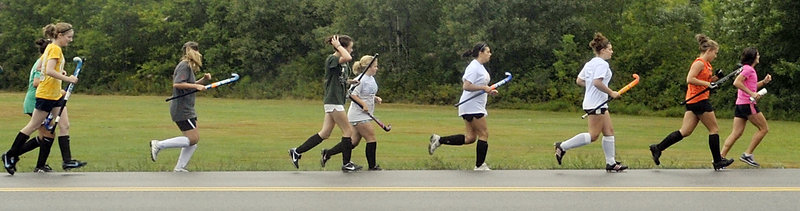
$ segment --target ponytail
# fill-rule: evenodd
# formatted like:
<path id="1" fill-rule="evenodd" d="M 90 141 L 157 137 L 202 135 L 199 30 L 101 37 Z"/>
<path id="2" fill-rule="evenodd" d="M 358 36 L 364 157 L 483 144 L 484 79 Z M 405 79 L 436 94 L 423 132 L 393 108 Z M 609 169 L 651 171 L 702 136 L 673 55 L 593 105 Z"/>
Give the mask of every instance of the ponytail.
<path id="1" fill-rule="evenodd" d="M 353 66 L 352 71 L 354 74 L 360 74 L 366 72 L 366 71 L 368 68 L 367 66 L 371 64 L 374 57 L 369 55 L 365 55 L 358 61 L 354 62 Z"/>
<path id="2" fill-rule="evenodd" d="M 696 34 L 695 37 L 699 44 L 699 49 L 701 52 L 705 52 L 712 49 L 718 49 L 718 44 L 716 41 L 712 40 L 707 36 L 703 34 Z"/>
<path id="3" fill-rule="evenodd" d="M 608 39 L 601 33 L 600 32 L 596 32 L 593 39 L 589 44 L 590 48 L 596 53 L 598 53 L 602 50 L 606 48 L 607 48 L 610 43 Z"/>
<path id="4" fill-rule="evenodd" d="M 199 68 L 202 67 L 202 55 L 199 51 L 198 43 L 197 43 L 193 41 L 189 41 L 183 45 L 183 55 L 181 59 L 183 61 L 187 61 L 189 64 L 190 68 L 194 71 L 199 71 Z"/>

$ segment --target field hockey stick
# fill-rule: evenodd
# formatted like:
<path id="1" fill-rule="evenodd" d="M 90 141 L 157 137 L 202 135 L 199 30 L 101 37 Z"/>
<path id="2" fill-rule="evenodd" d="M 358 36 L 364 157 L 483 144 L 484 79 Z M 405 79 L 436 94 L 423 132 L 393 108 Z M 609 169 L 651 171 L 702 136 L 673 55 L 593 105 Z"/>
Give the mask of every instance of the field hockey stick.
<path id="1" fill-rule="evenodd" d="M 490 86 L 491 90 L 495 90 L 498 87 L 503 85 L 508 82 L 512 79 L 512 74 L 509 72 L 505 72 L 505 74 L 507 77 L 502 80 L 497 82 L 494 84 Z M 454 107 L 457 107 L 481 95 L 487 92 L 484 90 L 482 90 L 478 93 L 454 105 Z"/>
<path id="2" fill-rule="evenodd" d="M 733 76 L 737 75 L 742 71 L 742 67 L 739 67 L 738 69 L 719 79 L 715 82 L 713 82 L 717 84 L 717 86 L 723 85 L 722 84 L 728 80 Z M 710 91 L 713 88 L 707 87 L 705 89 L 691 97 L 679 103 L 680 105 L 684 105 L 689 101 L 701 95 L 706 92 Z"/>
<path id="3" fill-rule="evenodd" d="M 635 79 L 629 83 L 618 91 L 619 95 L 621 95 L 625 93 L 638 84 L 639 82 L 640 77 L 635 73 L 631 76 Z M 581 116 L 582 119 L 585 119 L 589 114 L 593 113 L 604 105 L 605 105 L 614 99 L 610 97 L 605 101 L 593 109 L 590 110 Z"/>
<path id="4" fill-rule="evenodd" d="M 383 123 L 375 117 L 370 113 L 367 113 L 373 121 L 374 120 L 384 131 L 388 132 L 390 131 L 392 127 L 391 124 L 387 124 L 389 125 Z"/>
<path id="5" fill-rule="evenodd" d="M 74 87 L 74 83 L 70 83 L 67 88 L 64 97 L 64 101 L 57 116 L 53 117 L 53 113 L 51 111 L 48 116 L 45 120 L 43 124 L 50 133 L 53 134 L 58 123 L 60 119 L 61 114 L 66 106 L 66 104 L 70 97 L 72 91 Z M 73 75 L 77 78 L 82 68 L 83 60 L 79 57 L 74 57 L 72 61 L 77 62 L 76 68 Z M 53 121 L 54 117 L 56 119 Z M 52 122 L 54 124 L 49 124 Z"/>
<path id="6" fill-rule="evenodd" d="M 232 73 L 231 75 L 232 77 L 227 79 L 210 84 L 205 86 L 205 89 L 210 89 L 215 88 L 219 86 L 229 84 L 234 82 L 238 80 L 240 76 L 236 73 Z M 186 93 L 172 97 L 166 99 L 165 102 L 167 102 L 171 100 L 183 97 L 194 93 L 200 91 L 196 89 Z"/>

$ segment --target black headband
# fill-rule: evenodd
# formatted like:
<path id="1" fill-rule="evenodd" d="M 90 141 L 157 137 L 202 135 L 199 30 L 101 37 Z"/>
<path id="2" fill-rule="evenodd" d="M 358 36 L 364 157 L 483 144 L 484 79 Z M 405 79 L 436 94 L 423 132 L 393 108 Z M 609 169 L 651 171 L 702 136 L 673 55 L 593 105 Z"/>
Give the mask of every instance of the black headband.
<path id="1" fill-rule="evenodd" d="M 64 33 L 68 31 L 72 30 L 72 27 L 70 27 L 66 29 L 58 32 L 59 33 Z"/>

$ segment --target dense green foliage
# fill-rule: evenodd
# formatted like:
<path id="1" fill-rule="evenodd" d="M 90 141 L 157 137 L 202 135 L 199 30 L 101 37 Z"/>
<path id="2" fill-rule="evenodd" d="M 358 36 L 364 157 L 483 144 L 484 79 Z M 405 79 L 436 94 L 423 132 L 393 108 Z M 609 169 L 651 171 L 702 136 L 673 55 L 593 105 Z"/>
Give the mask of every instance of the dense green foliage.
<path id="1" fill-rule="evenodd" d="M 637 1 L 605 0 L 574 1 L 480 0 L 362 0 L 342 1 L 320 0 L 177 0 L 173 1 L 71 0 L 60 1 L 0 0 L 0 64 L 5 68 L 0 77 L 0 90 L 23 90 L 29 69 L 37 55 L 31 43 L 42 36 L 41 29 L 45 24 L 62 21 L 72 23 L 76 31 L 75 41 L 64 50 L 67 57 L 80 56 L 86 59 L 86 74 L 82 75 L 79 91 L 97 94 L 168 94 L 171 74 L 179 58 L 181 44 L 191 40 L 199 42 L 204 56 L 204 70 L 221 79 L 233 72 L 241 74 L 243 79 L 232 87 L 210 91 L 208 95 L 247 98 L 292 98 L 321 99 L 322 61 L 333 50 L 322 42 L 330 34 L 347 34 L 356 39 L 354 56 L 381 53 L 379 80 L 382 95 L 387 102 L 405 102 L 425 104 L 451 104 L 458 100 L 461 73 L 469 61 L 459 55 L 478 41 L 487 41 L 494 53 L 488 67 L 496 81 L 506 71 L 514 73 L 516 79 L 490 101 L 500 107 L 563 110 L 577 110 L 583 91 L 573 83 L 582 65 L 593 56 L 587 45 L 594 32 L 602 32 L 614 43 L 615 54 L 610 63 L 615 75 L 610 88 L 617 89 L 629 81 L 631 73 L 638 73 L 642 78 L 641 84 L 614 105 L 619 111 L 632 114 L 681 115 L 684 110 L 676 104 L 684 97 L 686 71 L 698 52 L 694 34 L 703 33 L 722 44 L 719 56 L 713 63 L 715 67 L 731 72 L 743 48 L 750 46 L 758 47 L 761 53 L 761 64 L 756 67 L 761 78 L 769 72 L 775 80 L 769 85 L 770 95 L 761 101 L 760 107 L 770 119 L 800 120 L 798 93 L 792 89 L 800 78 L 800 39 L 795 31 L 800 25 L 800 2 L 792 0 L 692 0 L 688 1 L 668 0 Z M 713 97 L 719 114 L 729 116 L 736 90 L 728 84 Z"/>

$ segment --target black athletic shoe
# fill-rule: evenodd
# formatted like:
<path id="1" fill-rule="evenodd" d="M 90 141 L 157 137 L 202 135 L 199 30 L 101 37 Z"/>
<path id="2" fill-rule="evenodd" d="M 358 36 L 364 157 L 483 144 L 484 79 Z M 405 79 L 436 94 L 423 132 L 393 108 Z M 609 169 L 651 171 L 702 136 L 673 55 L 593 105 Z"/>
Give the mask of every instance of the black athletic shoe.
<path id="1" fill-rule="evenodd" d="M 5 152 L 2 155 L 2 159 L 4 167 L 6 170 L 10 175 L 14 175 L 15 171 L 16 171 L 15 168 L 13 160 L 13 157 L 8 157 Z"/>
<path id="2" fill-rule="evenodd" d="M 36 173 L 46 173 L 51 172 L 54 170 L 48 165 L 46 163 L 44 167 L 38 167 L 34 168 L 33 172 Z"/>
<path id="3" fill-rule="evenodd" d="M 559 165 L 563 164 L 562 163 L 562 159 L 566 152 L 566 151 L 561 148 L 561 143 L 563 142 L 556 142 L 555 144 L 554 142 L 555 148 L 555 156 Z"/>
<path id="4" fill-rule="evenodd" d="M 622 165 L 621 162 L 616 162 L 615 164 L 611 165 L 612 164 L 607 164 L 606 167 L 606 171 L 609 172 L 622 172 L 622 171 L 627 169 L 628 167 L 629 166 Z"/>
<path id="5" fill-rule="evenodd" d="M 296 152 L 296 148 L 291 148 L 290 150 L 289 148 L 289 153 L 291 160 L 291 161 L 296 168 L 299 169 L 299 165 L 298 162 L 302 155 Z"/>
<path id="6" fill-rule="evenodd" d="M 374 167 L 371 167 L 367 169 L 370 171 L 381 171 L 383 170 L 380 166 L 376 164 Z"/>
<path id="7" fill-rule="evenodd" d="M 363 167 L 353 163 L 354 162 L 350 162 L 342 166 L 341 170 L 345 172 L 351 172 L 358 171 L 363 168 Z"/>
<path id="8" fill-rule="evenodd" d="M 322 149 L 321 153 L 321 157 L 320 162 L 322 168 L 325 168 L 327 161 L 331 158 L 327 155 L 328 149 Z"/>
<path id="9" fill-rule="evenodd" d="M 80 168 L 86 165 L 88 163 L 78 160 L 69 160 L 71 161 L 63 162 L 62 167 L 63 169 L 68 171 L 69 170 L 77 168 Z"/>
<path id="10" fill-rule="evenodd" d="M 658 149 L 656 144 L 653 144 L 649 146 L 652 156 L 652 158 L 656 165 L 660 165 L 660 161 L 659 159 L 661 155 L 662 151 Z"/>
<path id="11" fill-rule="evenodd" d="M 716 162 L 712 162 L 714 170 L 717 171 L 726 167 L 733 163 L 735 161 L 732 159 L 728 159 L 724 158 L 720 161 Z"/>

